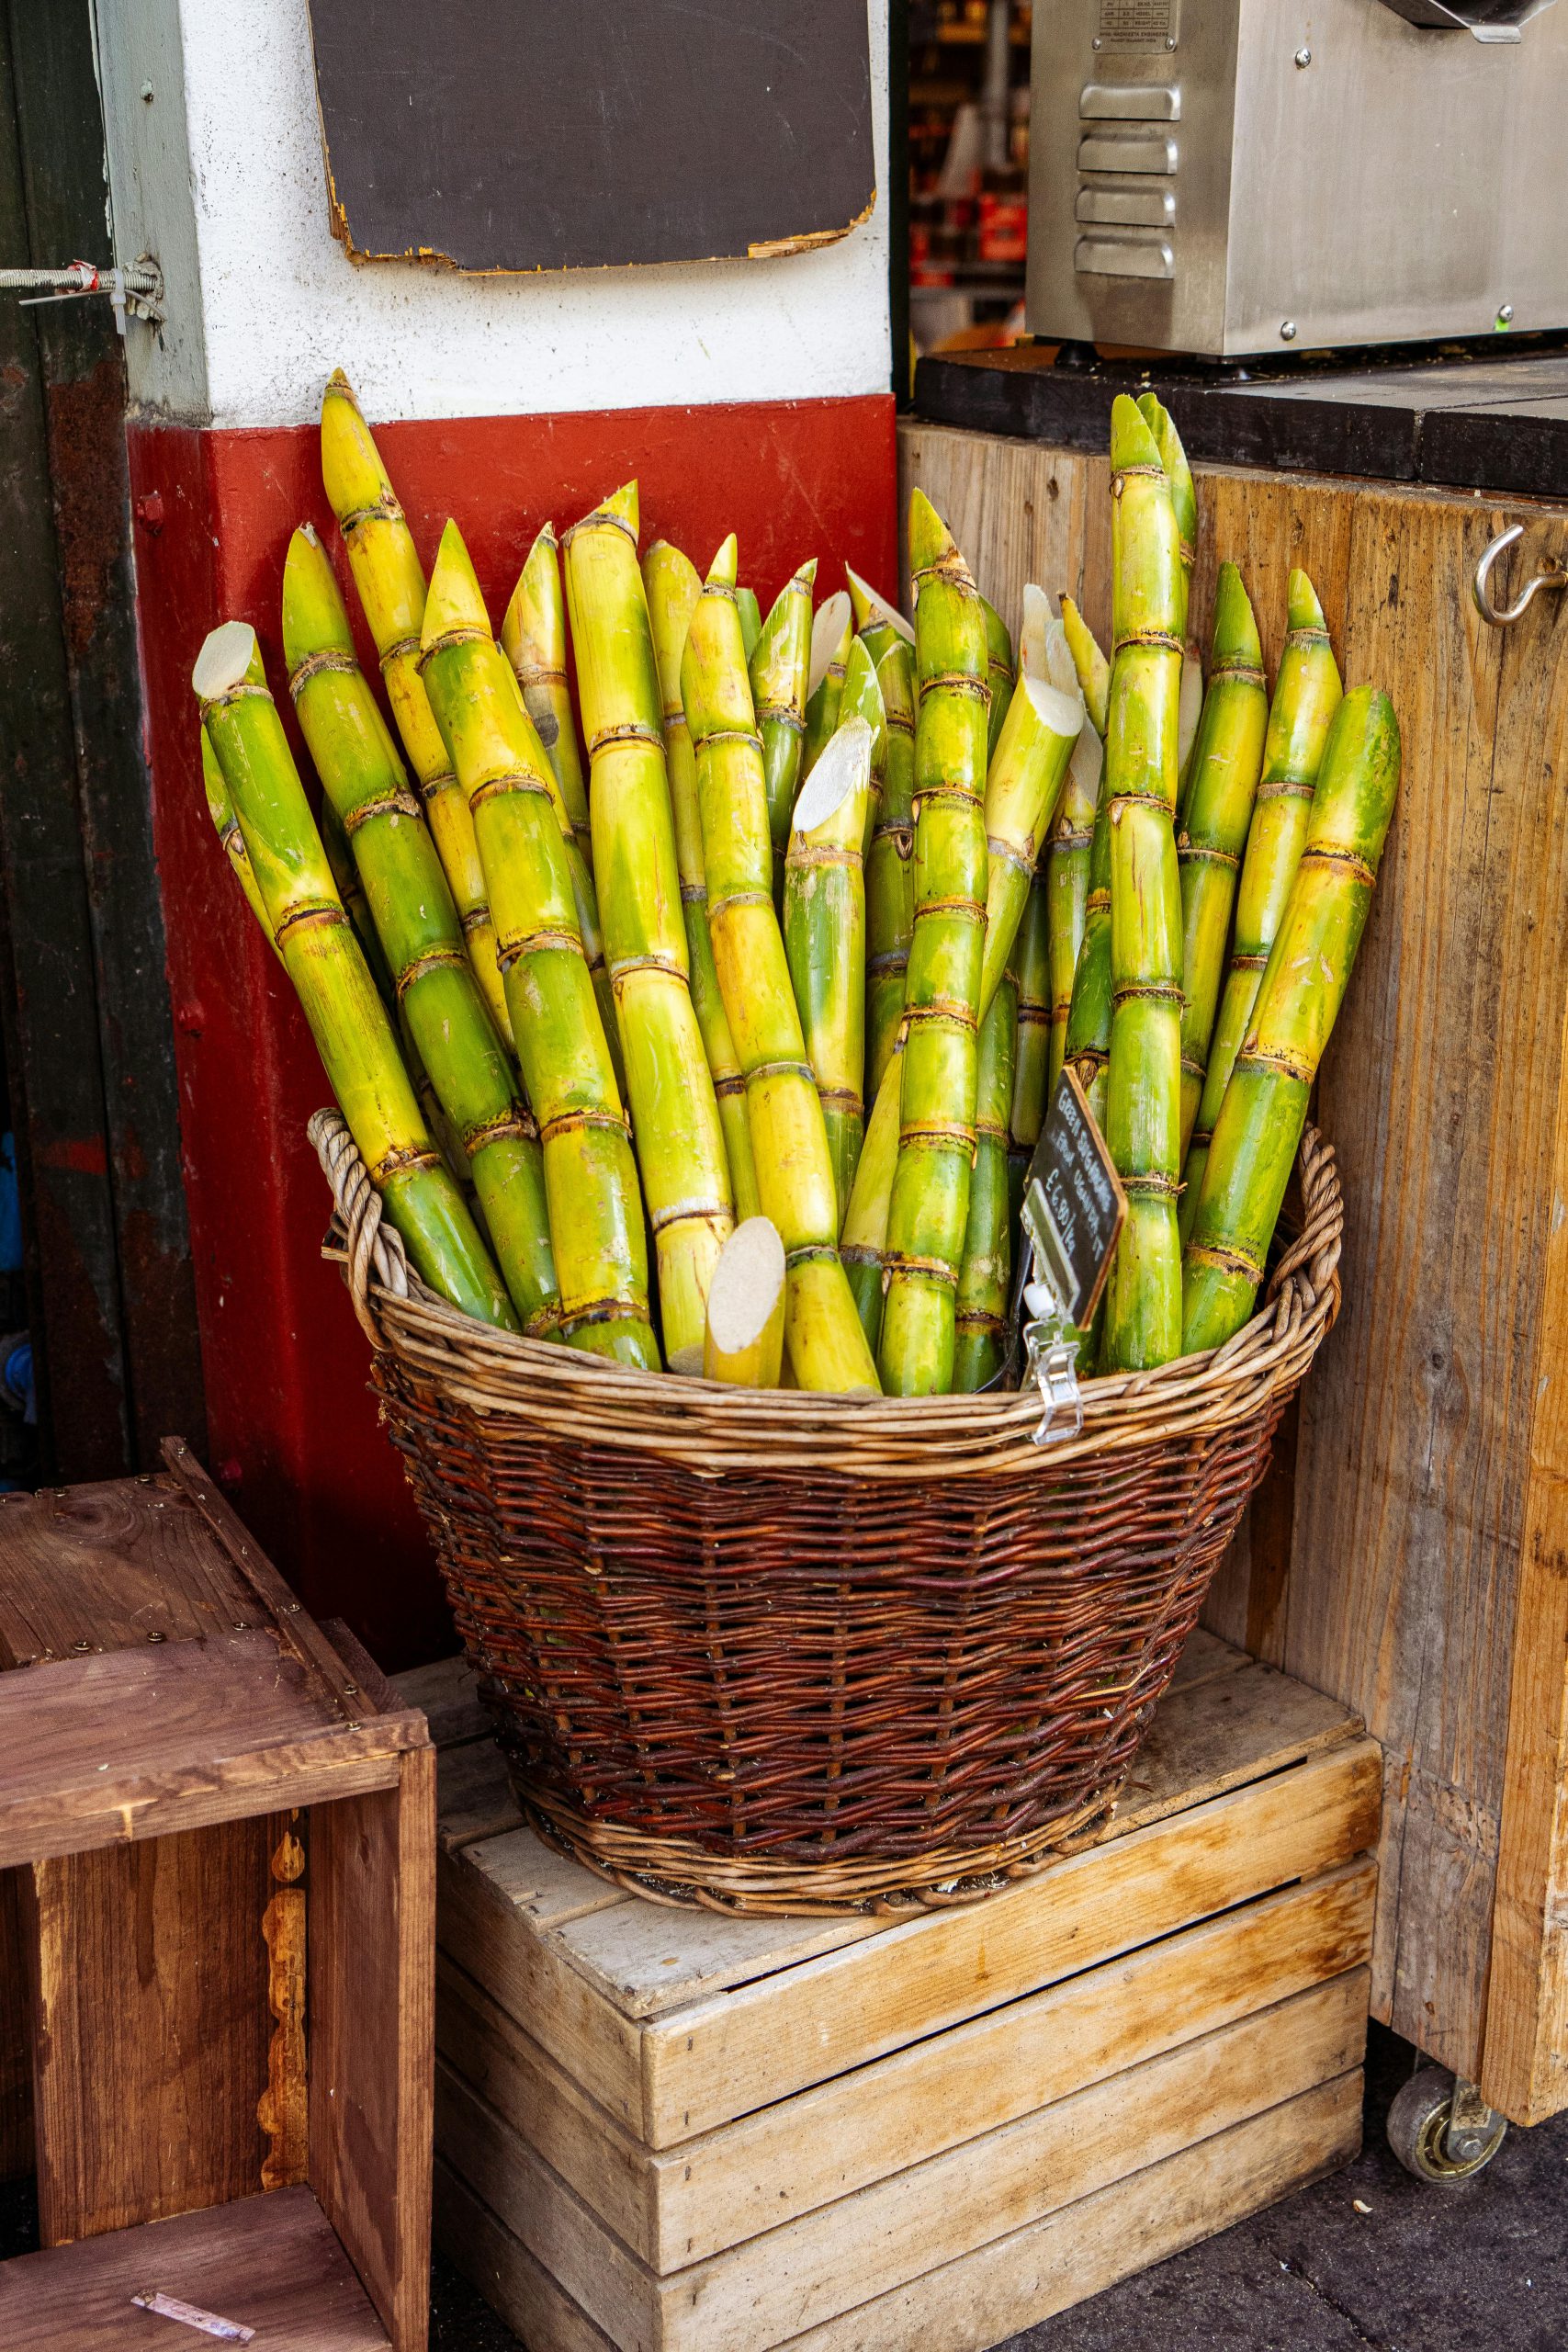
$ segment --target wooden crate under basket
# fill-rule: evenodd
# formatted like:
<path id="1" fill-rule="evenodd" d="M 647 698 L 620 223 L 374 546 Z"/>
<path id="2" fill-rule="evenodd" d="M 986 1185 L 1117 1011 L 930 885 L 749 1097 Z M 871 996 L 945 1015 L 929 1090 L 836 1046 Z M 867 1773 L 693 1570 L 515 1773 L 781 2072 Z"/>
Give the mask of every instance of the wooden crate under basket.
<path id="1" fill-rule="evenodd" d="M 1103 1841 L 978 1903 L 901 1918 L 748 1919 L 659 1905 L 622 1894 L 524 1828 L 459 1662 L 402 1679 L 439 1742 L 437 2236 L 534 2352 L 917 2352 L 985 2348 L 1262 2207 L 1351 2157 L 1359 2149 L 1381 1753 L 1342 1707 L 1201 1633 L 1193 1638 Z"/>

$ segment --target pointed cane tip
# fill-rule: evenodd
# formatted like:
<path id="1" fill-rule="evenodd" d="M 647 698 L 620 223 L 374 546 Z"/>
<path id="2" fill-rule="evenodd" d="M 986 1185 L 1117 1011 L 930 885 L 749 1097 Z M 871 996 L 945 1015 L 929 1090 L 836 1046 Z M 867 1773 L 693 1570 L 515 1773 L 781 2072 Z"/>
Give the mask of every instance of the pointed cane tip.
<path id="1" fill-rule="evenodd" d="M 554 556 L 558 550 L 558 542 L 552 521 L 546 521 L 537 532 L 529 550 L 525 568 L 525 571 L 536 560 Z"/>
<path id="2" fill-rule="evenodd" d="M 908 548 L 911 571 L 917 574 L 932 568 L 945 557 L 958 552 L 954 539 L 945 522 L 923 492 L 917 489 L 911 494 L 908 519 Z"/>
<path id="3" fill-rule="evenodd" d="M 801 564 L 793 575 L 789 584 L 793 588 L 800 590 L 809 595 L 814 587 L 818 567 L 818 560 L 813 556 Z"/>
<path id="4" fill-rule="evenodd" d="M 1220 565 L 1216 580 L 1213 644 L 1213 661 L 1262 668 L 1262 650 L 1254 611 L 1238 567 L 1228 560 Z"/>
<path id="5" fill-rule="evenodd" d="M 340 369 L 329 382 L 322 401 L 321 423 L 321 451 L 323 485 L 335 514 L 341 517 L 376 504 L 389 494 L 391 486 L 372 435 L 351 388 Z"/>
<path id="6" fill-rule="evenodd" d="M 422 634 L 422 649 L 426 650 L 458 629 L 479 629 L 491 634 L 488 614 L 467 547 L 456 521 L 449 519 L 444 528 L 431 576 Z"/>
<path id="7" fill-rule="evenodd" d="M 635 477 L 604 499 L 595 512 L 622 523 L 629 529 L 635 541 L 640 532 L 640 508 L 638 481 Z"/>
<path id="8" fill-rule="evenodd" d="M 286 557 L 282 597 L 282 637 L 285 665 L 291 672 L 308 656 L 329 649 L 353 656 L 354 645 L 350 622 L 331 561 L 313 526 L 306 523 L 293 532 Z"/>
<path id="9" fill-rule="evenodd" d="M 192 688 L 198 701 L 204 705 L 231 691 L 251 675 L 253 664 L 260 665 L 259 647 L 255 631 L 248 623 L 233 620 L 220 624 L 205 639 L 191 673 Z"/>
<path id="10" fill-rule="evenodd" d="M 723 588 L 735 588 L 738 577 L 738 540 L 735 533 L 730 533 L 720 546 L 713 560 L 707 577 L 706 584 L 711 587 Z"/>
<path id="11" fill-rule="evenodd" d="M 1308 628 L 1325 629 L 1326 621 L 1314 584 L 1304 571 L 1294 569 L 1290 573 L 1288 586 L 1288 628 L 1292 631 Z"/>
<path id="12" fill-rule="evenodd" d="M 1125 394 L 1116 395 L 1111 413 L 1110 457 L 1112 471 L 1118 473 L 1133 468 L 1164 467 L 1158 444 L 1136 401 Z"/>

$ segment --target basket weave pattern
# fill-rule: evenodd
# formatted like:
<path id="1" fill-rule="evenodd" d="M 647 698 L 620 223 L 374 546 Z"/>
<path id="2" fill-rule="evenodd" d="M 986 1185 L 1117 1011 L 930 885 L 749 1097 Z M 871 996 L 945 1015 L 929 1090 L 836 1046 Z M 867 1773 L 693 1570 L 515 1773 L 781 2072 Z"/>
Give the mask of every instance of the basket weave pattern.
<path id="1" fill-rule="evenodd" d="M 1261 1313 L 1223 1350 L 1145 1374 L 1086 1383 L 1084 1432 L 1071 1443 L 1035 1448 L 1035 1394 L 900 1401 L 738 1390 L 624 1370 L 562 1347 L 497 1333 L 434 1300 L 410 1272 L 341 1119 L 319 1113 L 310 1131 L 333 1187 L 351 1294 L 371 1340 L 384 1414 L 432 1532 L 465 1645 L 484 1672 L 521 1800 L 545 1832 L 612 1877 L 673 1898 L 792 1912 L 953 1895 L 1035 1865 L 1108 1812 L 1268 1456 L 1280 1415 L 1337 1313 L 1341 1203 L 1332 1150 L 1310 1129 L 1302 1148 L 1303 1231 L 1276 1271 Z"/>

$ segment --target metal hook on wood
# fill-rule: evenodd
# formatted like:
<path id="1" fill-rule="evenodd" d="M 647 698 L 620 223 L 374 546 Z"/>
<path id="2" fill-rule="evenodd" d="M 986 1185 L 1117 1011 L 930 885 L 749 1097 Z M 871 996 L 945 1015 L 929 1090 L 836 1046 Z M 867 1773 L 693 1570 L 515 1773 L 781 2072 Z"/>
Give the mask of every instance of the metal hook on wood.
<path id="1" fill-rule="evenodd" d="M 1561 590 L 1568 585 L 1568 571 L 1556 567 L 1536 573 L 1514 605 L 1500 608 L 1494 601 L 1490 587 L 1490 577 L 1500 557 L 1523 536 L 1524 525 L 1515 524 L 1494 539 L 1480 559 L 1475 571 L 1472 586 L 1473 599 L 1482 617 L 1494 627 L 1504 627 L 1520 619 L 1540 590 Z"/>

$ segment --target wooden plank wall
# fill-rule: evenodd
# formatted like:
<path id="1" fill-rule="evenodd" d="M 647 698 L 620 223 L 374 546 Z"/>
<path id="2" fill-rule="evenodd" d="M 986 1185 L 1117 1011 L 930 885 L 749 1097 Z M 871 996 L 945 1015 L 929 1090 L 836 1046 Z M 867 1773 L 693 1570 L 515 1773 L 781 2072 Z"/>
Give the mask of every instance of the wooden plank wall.
<path id="1" fill-rule="evenodd" d="M 1395 696 L 1404 734 L 1404 792 L 1355 985 L 1320 1083 L 1318 1116 L 1339 1152 L 1347 1199 L 1344 1315 L 1303 1394 L 1294 1461 L 1215 1584 L 1210 1624 L 1361 1712 L 1387 1751 L 1387 1784 L 1373 2010 L 1447 2065 L 1481 2069 L 1527 1505 L 1535 1561 L 1523 1638 L 1542 1644 L 1531 1711 L 1551 1713 L 1507 1794 L 1513 1821 L 1511 2001 L 1545 1997 L 1542 1948 L 1555 1871 L 1568 1870 L 1553 1778 L 1563 1742 L 1562 1641 L 1550 1638 L 1567 1534 L 1561 1477 L 1530 1485 L 1532 1434 L 1550 1371 L 1541 1344 L 1568 958 L 1568 600 L 1543 596 L 1514 629 L 1485 627 L 1469 596 L 1474 564 L 1495 532 L 1517 519 L 1528 526 L 1519 563 L 1563 553 L 1563 519 L 1531 503 L 1206 467 L 1200 470 L 1201 549 L 1193 616 L 1206 627 L 1215 561 L 1229 555 L 1245 569 L 1271 670 L 1281 646 L 1287 569 L 1303 564 L 1318 585 L 1348 683 L 1384 683 Z M 1012 618 L 1026 578 L 1078 594 L 1096 629 L 1109 630 L 1109 499 L 1104 460 L 910 423 L 900 429 L 904 488 L 920 485 L 947 516 L 986 593 Z M 1534 2018 L 1514 2079 L 1533 2064 Z"/>

